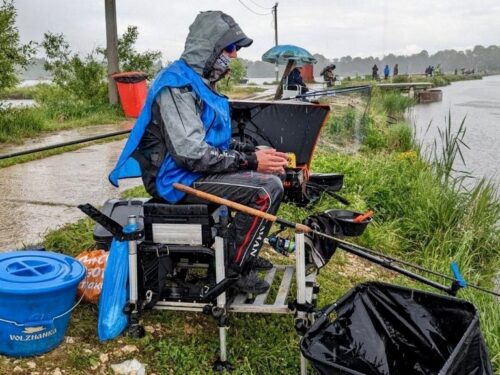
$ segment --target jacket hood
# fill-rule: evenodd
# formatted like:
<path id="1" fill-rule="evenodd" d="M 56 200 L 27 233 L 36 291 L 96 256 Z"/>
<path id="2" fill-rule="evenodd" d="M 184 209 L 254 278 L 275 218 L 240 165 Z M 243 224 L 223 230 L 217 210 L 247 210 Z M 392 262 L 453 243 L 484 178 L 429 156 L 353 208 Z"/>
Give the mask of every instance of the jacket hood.
<path id="1" fill-rule="evenodd" d="M 236 44 L 237 48 L 246 47 L 250 46 L 254 40 L 247 37 L 240 27 L 232 17 L 220 11 L 206 11 L 199 14 L 189 28 L 189 33 L 186 40 L 184 52 L 181 57 L 189 66 L 204 78 L 208 77 L 213 67 L 215 60 L 222 52 L 224 48 L 231 44 Z"/>

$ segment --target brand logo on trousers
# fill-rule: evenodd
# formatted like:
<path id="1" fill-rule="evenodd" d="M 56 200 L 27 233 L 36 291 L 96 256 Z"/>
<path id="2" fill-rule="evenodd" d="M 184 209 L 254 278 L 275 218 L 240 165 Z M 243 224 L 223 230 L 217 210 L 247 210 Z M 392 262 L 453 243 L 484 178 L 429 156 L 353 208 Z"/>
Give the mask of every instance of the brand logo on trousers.
<path id="1" fill-rule="evenodd" d="M 264 225 L 261 225 L 261 227 L 258 232 L 258 235 L 255 240 L 252 246 L 252 249 L 250 254 L 252 257 L 256 257 L 257 255 L 257 253 L 263 240 L 264 235 L 265 227 Z"/>

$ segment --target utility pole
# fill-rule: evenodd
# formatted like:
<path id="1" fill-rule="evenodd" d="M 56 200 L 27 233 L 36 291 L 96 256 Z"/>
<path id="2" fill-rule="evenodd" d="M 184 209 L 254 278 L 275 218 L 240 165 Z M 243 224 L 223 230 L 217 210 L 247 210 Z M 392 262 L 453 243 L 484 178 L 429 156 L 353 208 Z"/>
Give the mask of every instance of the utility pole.
<path id="1" fill-rule="evenodd" d="M 117 33 L 116 10 L 116 0 L 105 0 L 106 35 L 107 39 L 106 51 L 108 64 L 107 70 L 108 74 L 108 96 L 110 105 L 115 105 L 118 103 L 118 99 L 116 87 L 114 80 L 111 76 L 114 73 L 118 72 L 119 68 L 118 59 L 118 42 Z"/>
<path id="2" fill-rule="evenodd" d="M 275 37 L 275 46 L 279 45 L 278 44 L 278 31 L 277 16 L 277 12 L 278 2 L 276 2 L 272 9 L 274 9 L 272 11 L 274 15 L 274 19 Z M 276 61 L 275 66 L 275 79 L 277 83 L 279 81 L 278 72 L 278 64 Z"/>

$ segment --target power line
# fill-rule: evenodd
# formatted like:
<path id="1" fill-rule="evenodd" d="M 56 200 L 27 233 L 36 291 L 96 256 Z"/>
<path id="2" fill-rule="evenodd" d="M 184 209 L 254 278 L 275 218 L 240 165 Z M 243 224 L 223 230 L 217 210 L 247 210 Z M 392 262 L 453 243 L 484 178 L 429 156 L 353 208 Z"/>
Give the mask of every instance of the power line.
<path id="1" fill-rule="evenodd" d="M 252 0 L 248 0 L 252 3 L 258 7 L 262 9 L 269 10 L 274 8 L 272 7 L 265 7 L 258 4 L 254 1 Z"/>
<path id="2" fill-rule="evenodd" d="M 238 0 L 243 6 L 253 13 L 257 15 L 265 16 L 270 14 L 273 12 L 264 13 L 260 13 L 255 11 L 249 7 L 244 3 L 243 2 L 242 0 Z"/>

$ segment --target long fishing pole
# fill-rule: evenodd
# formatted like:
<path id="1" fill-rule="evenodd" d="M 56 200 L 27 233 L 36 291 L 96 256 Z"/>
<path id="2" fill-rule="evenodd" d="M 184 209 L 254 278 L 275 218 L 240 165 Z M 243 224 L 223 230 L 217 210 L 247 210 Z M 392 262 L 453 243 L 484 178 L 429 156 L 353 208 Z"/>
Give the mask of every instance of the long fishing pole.
<path id="1" fill-rule="evenodd" d="M 26 150 L 5 154 L 0 155 L 0 160 L 30 154 L 62 147 L 83 143 L 106 138 L 117 136 L 129 133 L 132 131 L 130 130 L 119 131 L 85 138 L 66 142 L 55 144 L 37 148 Z"/>
<path id="2" fill-rule="evenodd" d="M 453 285 L 448 287 L 428 279 L 422 276 L 393 265 L 394 261 L 403 262 L 396 259 L 380 259 L 380 256 L 373 255 L 368 253 L 373 251 L 324 233 L 314 230 L 306 225 L 292 222 L 274 215 L 264 212 L 258 210 L 236 202 L 177 183 L 172 184 L 175 189 L 207 201 L 226 206 L 235 210 L 292 228 L 300 232 L 314 234 L 337 242 L 340 249 L 358 256 L 396 272 L 452 295 L 456 295 L 461 286 L 457 280 L 453 278 Z M 468 284 L 466 285 L 499 297 L 500 294 L 492 291 Z"/>
<path id="3" fill-rule="evenodd" d="M 283 100 L 300 99 L 304 98 L 320 96 L 328 96 L 352 92 L 363 91 L 367 91 L 371 90 L 371 86 L 367 85 L 361 86 L 354 86 L 342 88 L 334 89 L 328 89 L 322 90 L 312 91 L 292 97 L 284 98 L 280 99 Z"/>

